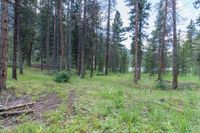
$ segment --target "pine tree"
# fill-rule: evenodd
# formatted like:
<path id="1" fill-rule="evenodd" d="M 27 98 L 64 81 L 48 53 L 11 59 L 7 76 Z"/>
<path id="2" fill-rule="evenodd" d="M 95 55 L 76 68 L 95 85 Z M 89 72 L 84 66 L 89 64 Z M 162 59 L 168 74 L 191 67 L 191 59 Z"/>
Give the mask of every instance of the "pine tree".
<path id="1" fill-rule="evenodd" d="M 134 75 L 138 77 L 134 77 L 137 78 L 135 81 L 140 79 L 141 75 L 142 56 L 143 52 L 142 50 L 143 40 L 144 39 L 146 38 L 146 34 L 145 34 L 144 30 L 148 24 L 149 13 L 151 6 L 151 4 L 146 0 L 139 0 L 141 1 L 133 0 L 126 0 L 126 3 L 127 1 L 129 7 L 131 7 L 130 15 L 130 19 L 131 23 L 130 22 L 130 27 L 129 27 L 131 31 L 135 32 L 135 34 L 133 36 L 132 50 L 134 55 L 135 59 L 134 63 L 135 63 L 135 70 L 136 72 L 136 65 L 137 67 L 137 74 Z M 138 26 L 136 26 L 136 20 L 138 20 Z M 136 30 L 138 30 L 137 34 L 136 35 Z M 137 47 L 137 49 L 135 45 L 139 45 Z M 137 9 L 138 7 L 138 14 L 137 13 Z M 137 7 L 137 2 L 139 2 Z M 137 62 L 135 62 L 136 61 L 136 57 L 137 58 Z M 135 53 L 137 50 L 137 54 Z M 137 19 L 135 18 L 139 18 Z M 137 41 L 136 39 L 137 37 Z"/>
<path id="2" fill-rule="evenodd" d="M 112 71 L 115 72 L 119 71 L 121 69 L 119 69 L 122 64 L 121 65 L 121 61 L 120 57 L 121 55 L 124 51 L 123 52 L 124 48 L 124 45 L 121 43 L 126 40 L 125 35 L 125 29 L 123 27 L 123 23 L 120 12 L 118 11 L 117 10 L 115 16 L 114 21 L 112 27 L 113 36 L 112 39 L 112 43 L 113 43 L 111 47 L 112 47 L 111 52 L 111 57 L 112 57 L 114 58 L 110 58 L 110 59 L 112 63 Z"/>

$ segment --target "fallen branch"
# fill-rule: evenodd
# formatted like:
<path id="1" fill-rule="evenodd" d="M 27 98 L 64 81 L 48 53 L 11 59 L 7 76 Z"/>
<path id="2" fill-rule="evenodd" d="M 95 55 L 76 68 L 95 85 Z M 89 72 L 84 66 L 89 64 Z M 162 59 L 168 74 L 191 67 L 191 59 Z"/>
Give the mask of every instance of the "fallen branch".
<path id="1" fill-rule="evenodd" d="M 16 111 L 10 112 L 2 112 L 1 111 L 0 116 L 4 117 L 13 116 L 19 115 L 26 114 L 34 113 L 34 111 L 29 109 L 29 110 Z"/>
<path id="2" fill-rule="evenodd" d="M 33 106 L 35 103 L 36 102 L 31 102 L 29 103 L 21 104 L 14 106 L 2 108 L 0 108 L 0 112 L 7 111 L 20 108 Z"/>

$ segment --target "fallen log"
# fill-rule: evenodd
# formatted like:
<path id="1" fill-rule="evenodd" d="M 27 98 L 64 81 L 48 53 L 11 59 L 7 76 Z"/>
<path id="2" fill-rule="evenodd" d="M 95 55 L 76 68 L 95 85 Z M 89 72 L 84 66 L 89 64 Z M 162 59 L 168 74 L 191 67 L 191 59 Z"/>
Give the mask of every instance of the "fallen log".
<path id="1" fill-rule="evenodd" d="M 34 113 L 34 111 L 30 109 L 28 110 L 17 111 L 9 112 L 1 112 L 0 115 L 2 117 L 17 116 L 18 115 L 27 114 Z"/>
<path id="2" fill-rule="evenodd" d="M 14 106 L 8 107 L 0 108 L 0 112 L 7 111 L 11 110 L 25 107 L 29 107 L 29 108 L 35 104 L 35 102 L 31 102 L 29 103 L 21 104 Z"/>

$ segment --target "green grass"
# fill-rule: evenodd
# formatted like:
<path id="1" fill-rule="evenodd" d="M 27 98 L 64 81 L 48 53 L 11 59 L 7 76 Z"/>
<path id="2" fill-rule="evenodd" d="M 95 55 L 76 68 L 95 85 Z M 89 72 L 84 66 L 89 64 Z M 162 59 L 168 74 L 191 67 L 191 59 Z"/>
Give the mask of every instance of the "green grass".
<path id="1" fill-rule="evenodd" d="M 44 114 L 45 120 L 47 122 L 36 121 L 32 121 L 28 118 L 24 118 L 27 122 L 16 127 L 8 128 L 6 129 L 2 128 L 0 132 L 13 133 L 13 132 L 22 133 L 64 133 L 62 132 L 71 133 L 79 132 L 100 133 L 123 133 L 121 132 L 128 133 L 128 132 L 135 133 L 160 133 L 164 132 L 175 133 L 200 133 L 200 88 L 197 87 L 189 89 L 167 90 L 156 89 L 157 82 L 156 80 L 156 76 L 150 77 L 147 75 L 143 75 L 141 80 L 137 85 L 133 83 L 132 78 L 133 74 L 111 74 L 108 76 L 96 76 L 92 78 L 87 77 L 81 80 L 76 76 L 72 76 L 69 83 L 63 84 L 56 83 L 53 81 L 54 77 L 43 73 L 41 71 L 34 69 L 26 69 L 24 75 L 19 77 L 18 81 L 11 80 L 9 75 L 8 88 L 16 91 L 18 97 L 25 95 L 31 95 L 33 100 L 37 100 L 41 94 L 48 93 L 56 93 L 63 99 L 63 103 L 56 109 Z M 77 115 L 69 115 L 66 113 L 67 107 L 67 100 L 68 92 L 73 89 L 76 89 L 77 100 L 76 107 Z M 190 75 L 179 77 L 180 83 L 191 83 L 200 84 L 200 78 Z M 166 80 L 171 80 L 171 75 L 167 74 L 165 77 Z"/>

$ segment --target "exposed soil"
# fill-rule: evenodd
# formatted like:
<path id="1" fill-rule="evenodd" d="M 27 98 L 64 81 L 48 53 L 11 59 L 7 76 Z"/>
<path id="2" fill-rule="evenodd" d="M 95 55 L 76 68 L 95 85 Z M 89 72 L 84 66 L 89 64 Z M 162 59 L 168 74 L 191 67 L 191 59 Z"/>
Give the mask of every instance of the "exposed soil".
<path id="1" fill-rule="evenodd" d="M 50 93 L 52 94 L 47 94 L 44 96 L 42 96 L 38 99 L 40 100 L 35 101 L 35 103 L 31 109 L 35 112 L 26 116 L 30 118 L 28 119 L 35 120 L 43 121 L 45 120 L 43 117 L 43 113 L 54 109 L 63 101 L 56 95 L 58 94 Z M 16 97 L 14 92 L 3 91 L 1 94 L 0 101 L 0 106 L 7 107 L 14 106 L 20 104 L 25 104 L 32 101 L 30 96 L 19 97 L 21 98 L 17 97 Z M 22 123 L 26 121 L 24 121 L 19 118 L 23 116 L 16 116 L 14 117 L 0 117 L 0 124 L 3 128 L 4 127 L 14 126 Z"/>
<path id="2" fill-rule="evenodd" d="M 69 113 L 72 115 L 76 114 L 76 110 L 75 106 L 76 100 L 76 94 L 75 90 L 70 90 L 68 95 L 67 104 Z"/>

